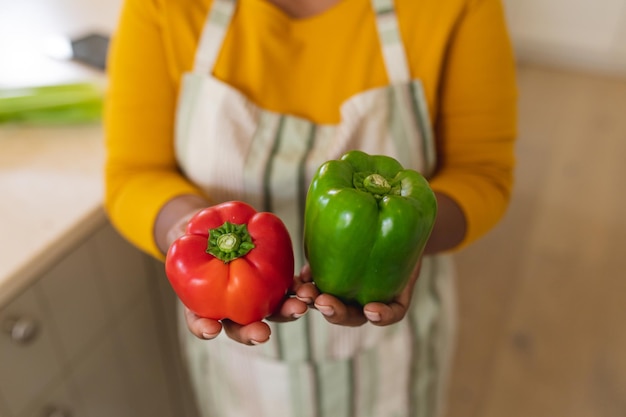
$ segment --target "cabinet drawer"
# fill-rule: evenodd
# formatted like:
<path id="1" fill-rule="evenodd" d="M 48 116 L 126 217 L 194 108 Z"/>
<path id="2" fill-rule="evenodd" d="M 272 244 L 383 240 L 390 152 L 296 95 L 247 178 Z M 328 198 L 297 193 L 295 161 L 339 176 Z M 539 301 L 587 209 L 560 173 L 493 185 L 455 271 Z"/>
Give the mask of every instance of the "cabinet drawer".
<path id="1" fill-rule="evenodd" d="M 53 380 L 61 372 L 63 361 L 53 338 L 54 333 L 53 326 L 46 311 L 42 307 L 42 300 L 37 288 L 31 288 L 0 310 L 0 322 L 2 329 L 0 336 L 0 389 L 9 415 L 17 415 L 22 412 L 32 399 L 39 395 Z"/>
<path id="2" fill-rule="evenodd" d="M 82 405 L 69 385 L 65 381 L 55 382 L 52 389 L 41 397 L 31 402 L 25 411 L 18 416 L 20 417 L 79 417 L 88 416 Z"/>
<path id="3" fill-rule="evenodd" d="M 137 250 L 119 236 L 107 223 L 77 245 L 45 273 L 24 293 L 0 310 L 0 322 L 6 329 L 0 336 L 0 417 L 43 417 L 47 416 L 98 417 L 191 416 L 195 414 L 186 379 L 179 362 L 174 313 L 175 298 L 163 273 L 163 266 Z M 35 327 L 34 337 L 26 337 L 31 324 Z M 22 326 L 11 333 L 11 325 Z"/>
<path id="4" fill-rule="evenodd" d="M 156 336 L 158 331 L 148 299 L 144 299 L 128 311 L 124 321 L 111 329 L 109 337 L 99 342 L 85 359 L 76 365 L 69 377 L 75 386 L 78 395 L 84 403 L 90 405 L 86 415 L 90 417 L 107 417 L 180 416 L 173 409 L 171 394 L 168 390 L 167 378 L 163 365 L 164 359 L 158 345 Z"/>

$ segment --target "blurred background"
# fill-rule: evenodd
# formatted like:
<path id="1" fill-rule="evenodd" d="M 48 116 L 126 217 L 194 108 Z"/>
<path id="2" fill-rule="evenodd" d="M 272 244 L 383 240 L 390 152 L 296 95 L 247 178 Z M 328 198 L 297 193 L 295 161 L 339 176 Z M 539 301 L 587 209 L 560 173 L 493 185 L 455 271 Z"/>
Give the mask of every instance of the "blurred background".
<path id="1" fill-rule="evenodd" d="M 626 193 L 623 183 L 626 173 L 626 0 L 505 0 L 505 6 L 518 61 L 520 108 L 516 185 L 508 213 L 496 229 L 474 245 L 458 253 L 459 334 L 446 417 L 626 417 L 626 331 Z M 68 61 L 66 40 L 93 32 L 111 35 L 122 0 L 0 0 L 0 187 L 16 187 L 18 175 L 29 175 L 28 166 L 15 167 L 21 155 L 49 147 L 41 136 L 66 137 L 76 131 L 2 123 L 2 117 L 8 118 L 7 92 L 17 87 L 62 83 L 88 83 L 97 89 L 70 88 L 77 103 L 89 103 L 107 81 L 100 70 Z M 19 267 L 6 273 L 12 282 L 0 275 L 0 316 L 23 304 L 18 298 L 28 291 L 14 283 L 25 270 L 32 278 L 43 272 Z M 2 367 L 14 357 L 0 341 L 0 416 L 35 415 L 19 412 L 6 391 L 16 386 Z M 79 131 L 95 140 L 86 148 L 97 156 L 90 172 L 95 182 L 91 189 L 95 206 L 101 190 L 98 177 L 101 149 L 97 131 Z M 173 415 L 182 415 L 184 396 L 172 399 Z M 19 218 L 14 210 L 12 222 L 0 223 L 4 236 Z M 72 226 L 84 214 L 80 212 L 58 228 Z M 54 254 L 63 257 L 74 250 L 68 247 Z M 92 112 L 70 116 L 90 120 Z M 51 387 L 56 380 L 53 376 L 38 395 Z M 1 209 L 8 210 L 7 199 L 0 198 Z M 14 260 L 6 256 L 0 263 L 5 266 Z M 47 168 L 54 162 L 46 155 Z M 2 252 L 8 244 L 3 237 Z"/>
<path id="2" fill-rule="evenodd" d="M 503 222 L 482 241 L 458 254 L 460 313 L 460 335 L 453 376 L 448 417 L 512 417 L 523 416 L 614 417 L 626 415 L 626 281 L 626 195 L 622 182 L 626 175 L 626 117 L 626 2 L 621 0 L 508 0 L 505 4 L 518 59 L 520 100 L 517 182 L 509 212 Z"/>

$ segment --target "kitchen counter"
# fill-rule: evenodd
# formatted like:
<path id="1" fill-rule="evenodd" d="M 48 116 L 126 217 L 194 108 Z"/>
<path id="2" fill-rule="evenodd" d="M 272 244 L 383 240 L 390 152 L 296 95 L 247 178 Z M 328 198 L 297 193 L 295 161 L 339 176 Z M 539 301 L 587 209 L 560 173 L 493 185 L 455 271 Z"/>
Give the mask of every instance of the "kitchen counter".
<path id="1" fill-rule="evenodd" d="M 49 126 L 0 125 L 0 325 L 0 415 L 6 417 L 45 415 L 113 415 L 119 417 L 159 416 L 168 417 L 196 417 L 196 413 L 179 351 L 176 320 L 176 298 L 164 274 L 163 265 L 137 250 L 112 229 L 102 209 L 104 151 L 101 125 Z"/>
<path id="2" fill-rule="evenodd" d="M 102 175 L 103 155 L 102 130 L 99 125 L 40 127 L 9 125 L 0 127 L 0 306 L 6 303 L 30 284 L 42 273 L 51 267 L 52 263 L 106 220 L 101 205 L 103 192 Z"/>
<path id="3" fill-rule="evenodd" d="M 103 190 L 102 177 L 103 155 L 102 129 L 99 124 L 62 126 L 46 126 L 0 125 L 0 307 L 27 287 L 58 258 L 78 243 L 106 220 L 101 206 Z M 104 74 L 77 63 L 52 57 L 50 48 L 56 41 L 80 36 L 90 32 L 109 34 L 113 33 L 122 0 L 33 0 L 26 2 L 0 0 L 0 88 L 46 85 L 82 81 L 104 84 Z"/>

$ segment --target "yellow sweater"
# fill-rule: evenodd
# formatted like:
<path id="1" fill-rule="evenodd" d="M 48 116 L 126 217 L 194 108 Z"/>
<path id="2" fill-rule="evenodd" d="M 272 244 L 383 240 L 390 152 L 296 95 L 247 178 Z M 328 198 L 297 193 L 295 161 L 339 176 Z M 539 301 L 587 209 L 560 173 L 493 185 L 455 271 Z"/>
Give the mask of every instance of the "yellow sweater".
<path id="1" fill-rule="evenodd" d="M 439 168 L 431 183 L 432 187 L 456 200 L 466 214 L 468 229 L 464 244 L 470 243 L 493 227 L 504 213 L 509 200 L 513 179 L 517 95 L 513 57 L 500 0 L 396 0 L 396 9 L 412 77 L 422 79 L 438 145 Z M 138 247 L 156 256 L 160 256 L 153 239 L 154 222 L 161 207 L 171 198 L 185 193 L 201 193 L 177 171 L 173 147 L 173 130 L 177 95 L 182 73 L 191 70 L 195 51 L 211 0 L 126 0 L 109 55 L 109 87 L 105 116 L 107 156 L 106 169 L 106 209 L 114 225 Z M 265 0 L 240 0 L 214 70 L 215 76 L 236 87 L 261 107 L 278 112 L 299 115 L 320 123 L 338 123 L 340 103 L 359 92 L 388 84 L 370 0 L 344 0 L 324 13 L 310 18 L 293 20 Z"/>

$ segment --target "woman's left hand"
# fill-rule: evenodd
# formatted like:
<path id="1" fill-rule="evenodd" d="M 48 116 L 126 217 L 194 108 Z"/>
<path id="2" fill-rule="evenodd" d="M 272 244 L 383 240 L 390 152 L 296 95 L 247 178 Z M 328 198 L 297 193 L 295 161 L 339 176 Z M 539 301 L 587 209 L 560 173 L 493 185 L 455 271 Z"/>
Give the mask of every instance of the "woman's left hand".
<path id="1" fill-rule="evenodd" d="M 263 321 L 257 322 L 247 325 L 241 325 L 229 320 L 222 320 L 222 326 L 227 335 L 232 339 L 238 342 L 245 344 L 252 345 L 264 343 L 269 340 L 271 333 L 269 325 Z M 308 312 L 308 306 L 298 299 L 291 297 L 287 297 L 278 310 L 271 316 L 265 320 L 277 322 L 288 322 L 296 320 Z"/>
<path id="2" fill-rule="evenodd" d="M 307 264 L 303 269 L 297 281 L 299 282 L 295 290 L 297 299 L 315 308 L 324 315 L 327 321 L 334 324 L 349 326 L 360 326 L 367 322 L 380 326 L 387 326 L 401 321 L 407 313 L 411 301 L 413 290 L 419 274 L 421 265 L 421 260 L 414 269 L 409 282 L 402 292 L 394 300 L 387 304 L 379 302 L 369 303 L 362 307 L 346 304 L 337 298 L 329 294 L 320 293 L 312 280 L 310 269 Z"/>
<path id="3" fill-rule="evenodd" d="M 269 340 L 271 334 L 271 330 L 268 324 L 264 321 L 259 321 L 244 325 L 239 324 L 229 320 L 216 320 L 199 317 L 187 308 L 185 310 L 185 317 L 189 331 L 199 338 L 209 340 L 217 337 L 222 330 L 227 334 L 227 336 L 237 342 L 248 345 L 256 345 L 264 343 Z M 286 297 L 277 312 L 266 319 L 277 322 L 286 322 L 295 320 L 304 315 L 308 311 L 308 307 L 304 302 L 293 297 Z"/>

